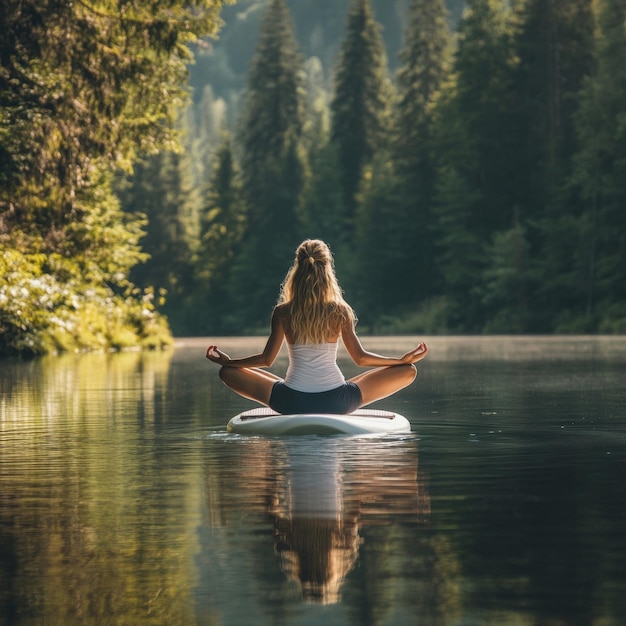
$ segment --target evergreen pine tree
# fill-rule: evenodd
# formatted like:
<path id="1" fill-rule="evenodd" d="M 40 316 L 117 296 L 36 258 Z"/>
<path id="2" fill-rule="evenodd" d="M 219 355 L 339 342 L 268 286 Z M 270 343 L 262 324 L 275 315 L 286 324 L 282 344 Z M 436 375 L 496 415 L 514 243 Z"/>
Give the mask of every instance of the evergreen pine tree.
<path id="1" fill-rule="evenodd" d="M 575 119 L 580 148 L 575 156 L 575 165 L 572 184 L 582 195 L 582 210 L 578 218 L 575 241 L 579 244 L 569 260 L 576 273 L 578 289 L 581 294 L 579 315 L 584 316 L 593 330 L 604 332 L 626 332 L 626 214 L 624 210 L 626 203 L 626 79 L 622 62 L 626 57 L 626 35 L 624 31 L 626 7 L 621 0 L 604 0 L 600 7 L 598 35 L 596 39 L 596 70 L 586 82 L 580 97 L 581 105 Z"/>
<path id="2" fill-rule="evenodd" d="M 341 246 L 344 240 L 346 230 L 344 200 L 337 163 L 337 157 L 335 147 L 329 140 L 322 137 L 312 147 L 309 153 L 310 174 L 307 179 L 302 203 L 301 226 L 301 233 L 304 237 L 319 238 L 325 241 L 340 258 L 345 254 Z"/>
<path id="3" fill-rule="evenodd" d="M 495 231 L 508 229 L 513 224 L 515 199 L 511 191 L 510 183 L 515 152 L 511 137 L 511 78 L 513 63 L 511 51 L 509 12 L 503 0 L 468 0 L 467 9 L 459 25 L 459 42 L 454 64 L 456 79 L 455 110 L 465 128 L 463 140 L 468 142 L 471 162 L 463 165 L 470 187 L 480 192 L 482 202 L 472 217 L 472 225 L 478 237 L 487 244 Z"/>
<path id="4" fill-rule="evenodd" d="M 242 170 L 245 193 L 253 197 L 258 189 L 264 186 L 263 162 L 267 157 L 280 158 L 293 138 L 299 139 L 303 131 L 304 113 L 302 61 L 293 32 L 293 27 L 285 0 L 271 0 L 261 24 L 256 52 L 251 64 L 244 96 L 244 109 L 241 122 Z"/>
<path id="5" fill-rule="evenodd" d="M 447 320 L 446 325 L 453 332 L 478 332 L 482 327 L 481 304 L 477 284 L 484 262 L 484 247 L 472 227 L 473 215 L 481 200 L 480 192 L 468 186 L 467 177 L 461 174 L 452 166 L 444 166 L 438 174 L 437 181 L 436 200 L 434 208 L 437 218 L 437 227 L 436 250 L 438 271 L 443 278 L 442 293 L 446 301 L 445 313 Z"/>
<path id="6" fill-rule="evenodd" d="M 230 138 L 226 135 L 215 155 L 213 169 L 205 195 L 204 206 L 201 224 L 201 237 L 196 262 L 196 283 L 197 287 L 193 300 L 194 308 L 203 312 L 196 317 L 194 326 L 199 334 L 212 334 L 219 332 L 233 332 L 235 329 L 229 325 L 230 315 L 228 298 L 229 272 L 241 241 L 245 226 L 245 213 L 241 193 L 240 173 L 232 152 Z"/>
<path id="7" fill-rule="evenodd" d="M 357 202 L 356 195 L 364 169 L 377 153 L 387 145 L 390 125 L 391 85 L 388 76 L 387 59 L 378 25 L 374 18 L 369 0 L 353 0 L 349 10 L 346 32 L 336 69 L 334 91 L 331 103 L 331 138 L 336 146 L 348 223 L 353 221 Z"/>
<path id="8" fill-rule="evenodd" d="M 167 291 L 168 297 L 167 311 L 176 311 L 181 309 L 181 299 L 188 293 L 191 282 L 191 250 L 186 221 L 182 210 L 185 203 L 181 188 L 180 155 L 167 152 L 149 158 L 145 162 L 137 164 L 132 182 L 130 195 L 122 196 L 127 210 L 138 211 L 147 216 L 146 236 L 143 241 L 143 250 L 150 256 L 145 264 L 137 266 L 132 270 L 131 279 L 141 287 L 150 285 Z"/>
<path id="9" fill-rule="evenodd" d="M 410 226 L 396 217 L 402 213 L 405 198 L 400 195 L 402 187 L 397 179 L 393 162 L 387 151 L 380 152 L 365 170 L 359 190 L 359 204 L 357 208 L 352 263 L 347 275 L 346 285 L 363 322 L 367 325 L 376 325 L 382 318 L 401 312 L 409 299 L 402 296 L 412 291 L 415 277 L 407 265 L 406 230 Z M 422 245 L 421 240 L 413 245 Z"/>
<path id="10" fill-rule="evenodd" d="M 436 280 L 432 239 L 432 207 L 438 157 L 434 137 L 434 116 L 442 86 L 449 76 L 451 36 L 447 22 L 447 14 L 443 0 L 412 0 L 409 10 L 404 46 L 400 54 L 402 65 L 397 76 L 398 89 L 397 120 L 392 153 L 400 186 L 398 213 L 388 217 L 401 223 L 403 237 L 396 242 L 403 257 L 403 270 L 401 278 L 405 289 L 397 289 L 397 298 L 406 293 L 404 303 L 416 303 L 436 290 Z"/>
<path id="11" fill-rule="evenodd" d="M 591 320 L 581 315 L 587 278 L 583 267 L 588 245 L 579 240 L 579 219 L 585 219 L 586 207 L 581 204 L 581 197 L 570 184 L 573 164 L 572 158 L 577 150 L 575 120 L 581 87 L 593 68 L 593 40 L 594 20 L 592 0 L 527 0 L 517 7 L 518 29 L 515 39 L 515 52 L 519 60 L 513 81 L 514 129 L 518 149 L 515 166 L 514 187 L 521 211 L 521 219 L 527 230 L 535 288 L 533 295 L 533 332 L 549 332 L 555 329 L 582 332 L 591 331 Z"/>
<path id="12" fill-rule="evenodd" d="M 516 142 L 517 152 L 515 163 L 514 191 L 520 205 L 522 219 L 540 216 L 550 204 L 556 201 L 571 170 L 571 158 L 576 149 L 576 136 L 574 126 L 574 117 L 578 102 L 577 96 L 585 78 L 592 70 L 592 43 L 594 19 L 592 8 L 593 0 L 523 0 L 516 5 L 517 31 L 513 47 L 518 61 L 512 85 L 512 108 L 515 116 L 511 129 Z"/>
<path id="13" fill-rule="evenodd" d="M 284 0 L 271 0 L 261 25 L 258 45 L 250 69 L 241 129 L 242 192 L 246 203 L 247 225 L 240 252 L 236 260 L 231 283 L 233 306 L 241 312 L 242 322 L 251 325 L 265 324 L 278 293 L 278 287 L 288 267 L 299 237 L 297 215 L 303 187 L 305 170 L 302 143 L 304 120 L 304 92 L 302 63 L 297 47 L 289 14 Z"/>
<path id="14" fill-rule="evenodd" d="M 442 290 L 447 299 L 450 318 L 449 326 L 454 329 L 475 332 L 481 328 L 483 317 L 480 283 L 488 259 L 485 253 L 495 233 L 511 226 L 515 215 L 514 200 L 509 188 L 511 162 L 514 151 L 509 138 L 510 126 L 508 92 L 512 65 L 507 26 L 507 14 L 502 0 L 470 0 L 459 26 L 458 44 L 453 63 L 454 80 L 444 92 L 436 112 L 436 139 L 441 165 L 437 176 L 434 206 L 433 234 L 435 239 L 435 266 L 443 279 Z"/>

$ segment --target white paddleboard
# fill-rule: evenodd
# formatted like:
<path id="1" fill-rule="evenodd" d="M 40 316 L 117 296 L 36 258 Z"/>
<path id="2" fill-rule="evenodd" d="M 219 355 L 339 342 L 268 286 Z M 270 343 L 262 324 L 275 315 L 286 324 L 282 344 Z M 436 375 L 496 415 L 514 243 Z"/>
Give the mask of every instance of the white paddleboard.
<path id="1" fill-rule="evenodd" d="M 404 416 L 393 412 L 366 408 L 358 410 L 350 414 L 341 415 L 316 413 L 304 414 L 282 415 L 268 408 L 263 407 L 243 412 L 232 418 L 227 425 L 227 430 L 232 433 L 262 435 L 291 435 L 314 434 L 318 435 L 333 434 L 368 434 L 405 433 L 411 430 L 410 423 Z"/>

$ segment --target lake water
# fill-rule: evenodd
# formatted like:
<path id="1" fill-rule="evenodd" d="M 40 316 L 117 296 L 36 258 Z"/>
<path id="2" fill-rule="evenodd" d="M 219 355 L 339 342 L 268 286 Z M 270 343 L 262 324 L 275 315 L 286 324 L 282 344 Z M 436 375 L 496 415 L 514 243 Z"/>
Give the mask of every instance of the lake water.
<path id="1" fill-rule="evenodd" d="M 13 625 L 369 625 L 492 625 L 609 626 L 626 624 L 626 337 L 487 338 L 434 338 L 414 386 L 376 405 L 408 416 L 414 429 L 410 435 L 371 438 L 325 437 L 260 438 L 227 434 L 227 419 L 253 404 L 234 395 L 218 381 L 217 368 L 204 359 L 205 340 L 180 340 L 174 352 L 72 355 L 23 362 L 0 360 L 0 624 Z M 414 338 L 363 339 L 368 349 L 399 354 L 418 341 Z M 235 355 L 248 354 L 263 345 L 259 339 L 223 339 L 220 346 Z M 286 355 L 282 352 L 275 371 L 284 372 Z M 344 361 L 346 374 L 357 371 Z"/>

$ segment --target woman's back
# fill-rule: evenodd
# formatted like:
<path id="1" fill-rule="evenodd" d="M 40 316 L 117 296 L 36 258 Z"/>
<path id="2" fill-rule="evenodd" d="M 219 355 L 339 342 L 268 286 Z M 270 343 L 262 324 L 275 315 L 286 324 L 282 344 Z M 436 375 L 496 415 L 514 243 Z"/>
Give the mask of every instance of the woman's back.
<path id="1" fill-rule="evenodd" d="M 289 365 L 285 379 L 285 383 L 292 389 L 310 393 L 327 391 L 335 388 L 345 383 L 345 379 L 336 362 L 338 343 L 334 342 L 315 344 L 294 344 L 288 342 L 289 358 Z"/>

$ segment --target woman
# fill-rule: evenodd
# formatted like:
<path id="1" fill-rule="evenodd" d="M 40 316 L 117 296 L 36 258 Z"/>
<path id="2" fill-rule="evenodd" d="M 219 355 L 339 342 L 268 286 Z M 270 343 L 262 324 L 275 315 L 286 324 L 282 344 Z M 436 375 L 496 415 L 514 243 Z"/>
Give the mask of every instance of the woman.
<path id="1" fill-rule="evenodd" d="M 321 412 L 326 413 L 345 414 L 390 395 L 412 383 L 418 372 L 413 364 L 427 356 L 428 347 L 423 342 L 399 358 L 382 356 L 365 350 L 355 332 L 356 317 L 352 309 L 344 300 L 335 275 L 332 255 L 327 245 L 321 240 L 305 240 L 296 250 L 295 260 L 282 285 L 280 299 L 272 314 L 270 335 L 262 353 L 243 358 L 233 359 L 213 345 L 207 349 L 207 358 L 221 366 L 220 377 L 225 384 L 240 395 L 258 402 L 284 414 Z M 359 366 L 374 368 L 346 381 L 336 361 L 339 336 L 352 360 Z M 271 367 L 275 360 L 285 339 L 289 352 L 289 365 L 285 380 L 261 368 Z"/>

